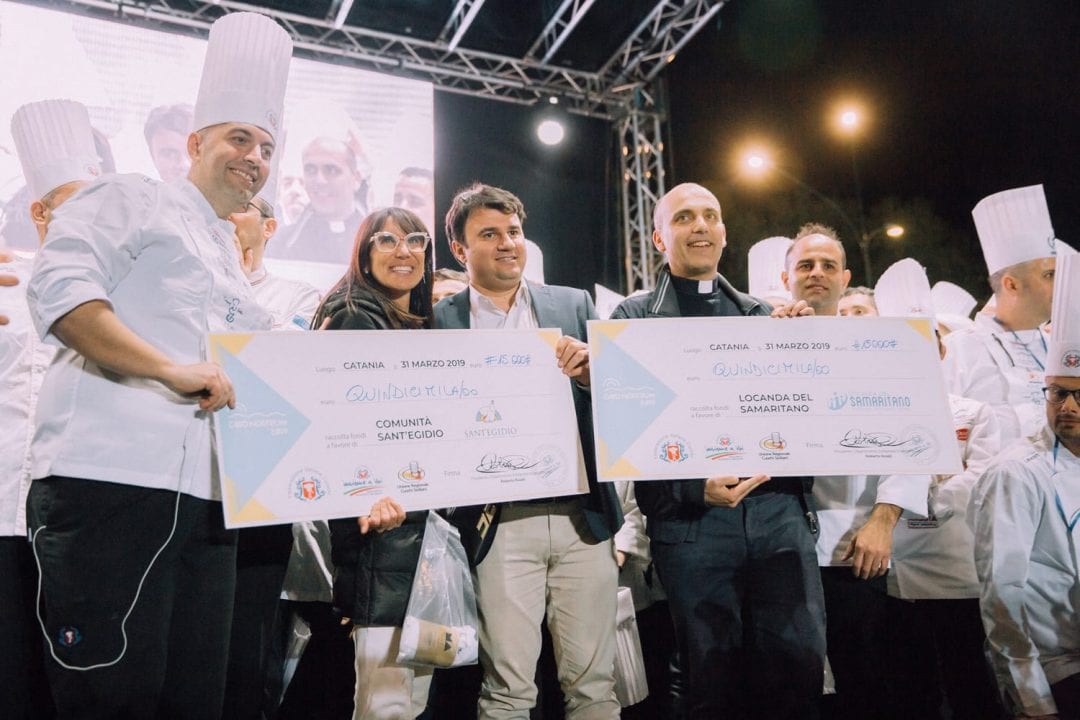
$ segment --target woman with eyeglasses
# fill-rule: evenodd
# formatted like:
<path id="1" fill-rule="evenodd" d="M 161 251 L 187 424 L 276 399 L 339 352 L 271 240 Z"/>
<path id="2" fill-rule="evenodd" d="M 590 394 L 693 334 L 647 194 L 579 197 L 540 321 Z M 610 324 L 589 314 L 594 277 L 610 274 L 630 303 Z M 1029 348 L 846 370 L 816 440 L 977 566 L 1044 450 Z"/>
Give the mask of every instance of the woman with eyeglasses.
<path id="1" fill-rule="evenodd" d="M 432 672 L 396 664 L 395 658 L 426 522 L 426 512 L 405 513 L 395 499 L 382 497 L 366 517 L 330 521 L 332 558 L 337 570 L 334 582 L 334 604 L 352 623 L 356 673 L 354 720 L 413 718 L 424 711 Z M 406 209 L 392 207 L 376 210 L 364 218 L 357 233 L 347 272 L 328 294 L 316 313 L 311 327 L 324 330 L 430 329 L 433 258 L 431 240 L 420 218 Z"/>

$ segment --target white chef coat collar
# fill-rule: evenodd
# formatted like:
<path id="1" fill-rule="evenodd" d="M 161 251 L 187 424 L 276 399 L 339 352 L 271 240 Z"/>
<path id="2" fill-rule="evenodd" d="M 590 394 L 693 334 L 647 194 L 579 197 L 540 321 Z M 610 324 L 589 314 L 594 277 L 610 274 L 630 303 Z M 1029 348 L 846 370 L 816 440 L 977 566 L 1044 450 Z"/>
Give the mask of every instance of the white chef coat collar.
<path id="1" fill-rule="evenodd" d="M 218 217 L 216 212 L 200 189 L 196 186 L 187 178 L 182 178 L 177 180 L 173 183 L 199 210 L 204 220 L 208 223 L 215 224 L 219 224 L 228 221 Z"/>
<path id="2" fill-rule="evenodd" d="M 1080 520 L 1080 460 L 1055 438 L 1053 449 L 1053 473 L 1052 480 L 1056 495 L 1055 500 L 1057 508 L 1070 531 L 1074 529 Z"/>

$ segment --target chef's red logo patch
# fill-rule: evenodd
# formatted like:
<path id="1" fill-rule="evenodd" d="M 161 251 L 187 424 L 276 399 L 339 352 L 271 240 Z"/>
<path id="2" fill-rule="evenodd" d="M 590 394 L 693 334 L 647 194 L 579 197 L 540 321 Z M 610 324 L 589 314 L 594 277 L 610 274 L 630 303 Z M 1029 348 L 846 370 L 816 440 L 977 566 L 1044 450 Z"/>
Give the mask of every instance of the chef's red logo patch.
<path id="1" fill-rule="evenodd" d="M 961 442 L 967 442 L 969 438 L 970 434 L 970 429 L 965 427 L 966 428 L 957 428 L 956 432 L 957 440 Z"/>

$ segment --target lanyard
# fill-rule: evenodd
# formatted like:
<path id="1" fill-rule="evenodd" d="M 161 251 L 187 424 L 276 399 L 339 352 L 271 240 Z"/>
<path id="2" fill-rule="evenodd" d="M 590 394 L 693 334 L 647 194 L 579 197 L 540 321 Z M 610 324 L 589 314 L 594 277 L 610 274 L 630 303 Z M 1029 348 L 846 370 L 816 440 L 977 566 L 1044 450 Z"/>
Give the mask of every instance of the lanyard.
<path id="1" fill-rule="evenodd" d="M 1080 510 L 1076 511 L 1071 520 L 1066 515 L 1064 507 L 1060 497 L 1055 486 L 1055 502 L 1059 512 L 1070 534 L 1080 520 Z M 1053 469 L 1056 474 L 1056 464 L 1060 440 L 1059 438 L 1055 438 L 1055 442 L 1053 450 Z"/>
<path id="2" fill-rule="evenodd" d="M 1045 368 L 1044 364 L 1031 350 L 1029 344 L 1022 341 L 1016 331 L 1012 330 L 1007 330 L 1012 336 L 1016 344 L 1021 345 L 1042 372 Z M 1042 344 L 1044 355 L 1047 351 L 1047 344 L 1045 338 L 1041 329 L 1036 328 L 1038 336 Z M 1006 329 L 1001 321 L 995 317 L 994 320 L 1004 331 Z M 1016 366 L 1015 361 L 1012 361 L 1011 353 L 1006 350 L 1014 367 Z"/>

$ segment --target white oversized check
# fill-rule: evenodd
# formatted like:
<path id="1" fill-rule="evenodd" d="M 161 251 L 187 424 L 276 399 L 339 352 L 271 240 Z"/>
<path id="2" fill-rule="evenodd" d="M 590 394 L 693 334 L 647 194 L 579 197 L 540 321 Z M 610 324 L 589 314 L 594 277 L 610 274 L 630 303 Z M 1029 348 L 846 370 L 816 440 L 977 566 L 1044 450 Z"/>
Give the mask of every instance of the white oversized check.
<path id="1" fill-rule="evenodd" d="M 589 323 L 593 409 L 600 480 L 651 480 L 765 473 L 775 475 L 924 474 L 961 472 L 962 466 L 944 384 L 936 340 L 927 320 L 896 318 L 812 318 L 784 319 L 738 317 L 593 321 Z"/>
<path id="2" fill-rule="evenodd" d="M 379 497 L 393 496 L 407 511 L 564 495 L 587 491 L 570 382 L 558 369 L 553 348 L 561 333 L 557 330 L 503 331 L 386 331 L 296 332 L 212 334 L 209 338 L 210 356 L 224 367 L 236 390 L 237 408 L 221 410 L 215 417 L 226 524 L 233 527 L 363 515 Z"/>

